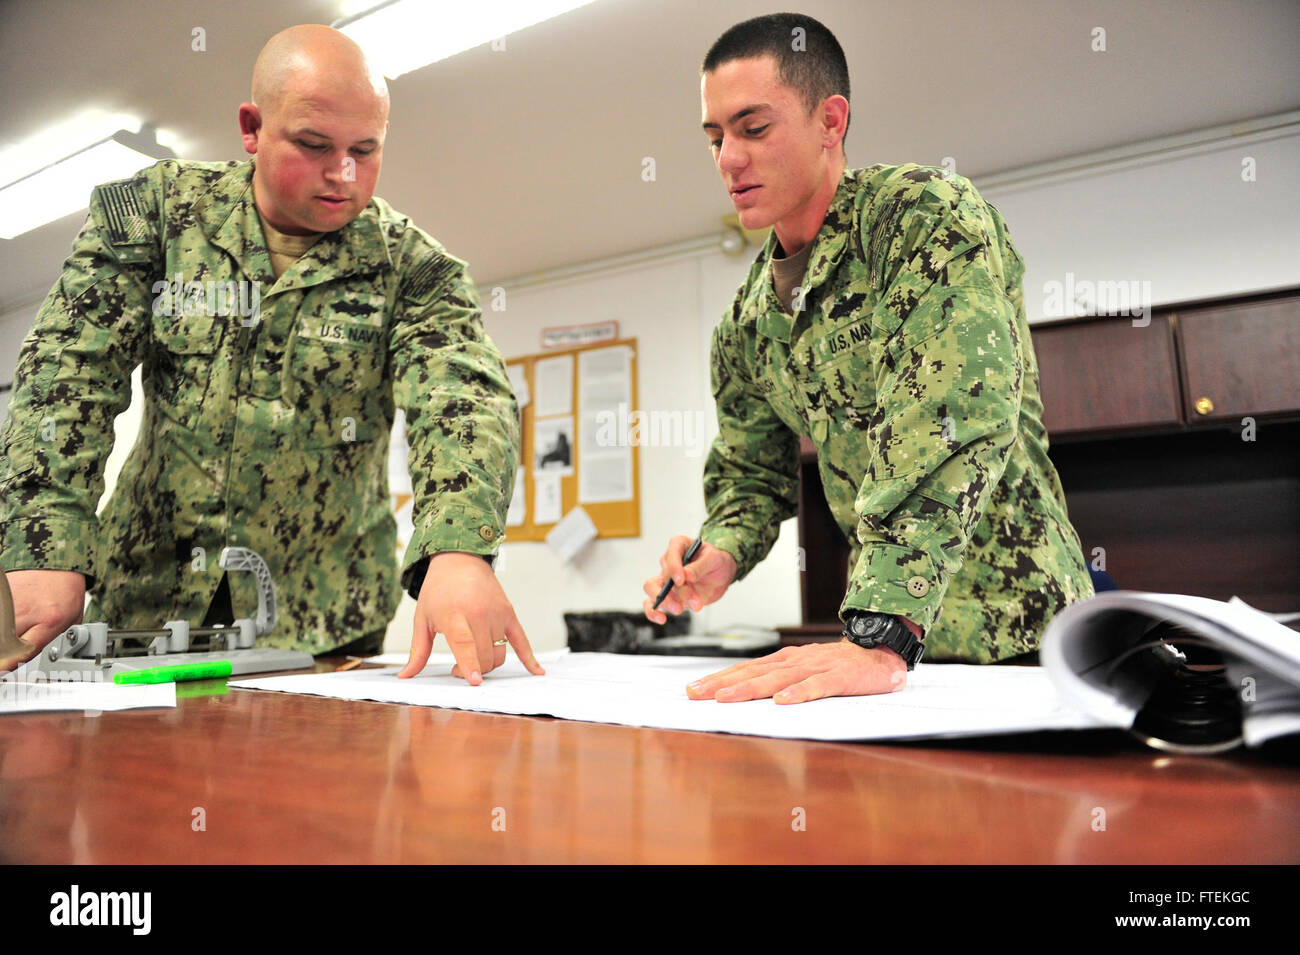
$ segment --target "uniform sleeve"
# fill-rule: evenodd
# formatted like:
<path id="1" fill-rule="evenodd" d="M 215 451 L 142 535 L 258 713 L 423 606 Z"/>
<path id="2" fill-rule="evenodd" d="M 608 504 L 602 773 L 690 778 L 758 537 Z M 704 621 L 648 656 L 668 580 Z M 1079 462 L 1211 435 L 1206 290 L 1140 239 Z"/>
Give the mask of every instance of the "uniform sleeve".
<path id="1" fill-rule="evenodd" d="M 767 555 L 778 536 L 780 523 L 796 513 L 798 501 L 798 440 L 762 396 L 752 390 L 749 375 L 737 367 L 739 343 L 725 320 L 714 332 L 711 354 L 711 386 L 716 403 L 719 431 L 706 460 L 703 479 L 707 517 L 701 533 L 702 540 L 731 554 L 738 564 L 737 581 Z"/>
<path id="2" fill-rule="evenodd" d="M 1017 307 L 1002 276 L 990 210 L 966 180 L 936 177 L 914 199 L 884 205 L 887 220 L 862 237 L 881 294 L 872 316 L 871 358 L 878 402 L 868 432 L 869 465 L 855 502 L 861 548 L 842 607 L 905 615 L 927 630 L 933 625 L 952 576 L 960 569 L 968 543 L 1006 466 L 1018 430 L 1024 372 L 1016 330 Z"/>
<path id="3" fill-rule="evenodd" d="M 423 244 L 405 268 L 399 287 L 400 302 L 390 338 L 395 403 L 405 410 L 413 500 L 414 532 L 403 563 L 402 587 L 417 598 L 429 557 L 441 552 L 456 551 L 491 557 L 504 540 L 505 515 L 511 496 L 519 453 L 518 407 L 500 354 L 484 330 L 477 296 L 464 264 L 435 245 Z"/>
<path id="4" fill-rule="evenodd" d="M 6 569 L 58 569 L 82 572 L 92 587 L 98 577 L 95 560 L 99 535 L 96 509 L 104 488 L 103 469 L 113 444 L 113 419 L 130 404 L 132 371 L 140 362 L 150 326 L 152 277 L 160 271 L 154 167 L 130 179 L 97 187 L 92 195 L 88 217 L 58 280 L 46 299 L 19 353 L 8 415 L 0 435 L 0 561 Z"/>

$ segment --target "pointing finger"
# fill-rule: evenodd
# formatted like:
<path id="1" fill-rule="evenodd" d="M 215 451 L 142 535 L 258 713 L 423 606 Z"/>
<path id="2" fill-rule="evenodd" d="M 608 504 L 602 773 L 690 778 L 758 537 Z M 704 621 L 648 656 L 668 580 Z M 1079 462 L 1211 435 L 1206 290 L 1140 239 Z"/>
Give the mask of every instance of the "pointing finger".
<path id="1" fill-rule="evenodd" d="M 507 627 L 505 635 L 518 657 L 528 670 L 535 675 L 545 675 L 545 670 L 536 658 L 523 628 L 516 615 L 512 614 L 510 623 Z"/>
<path id="2" fill-rule="evenodd" d="M 457 616 L 442 628 L 460 671 L 459 675 L 465 675 L 468 683 L 476 686 L 482 683 L 481 669 L 474 636 L 465 618 Z"/>

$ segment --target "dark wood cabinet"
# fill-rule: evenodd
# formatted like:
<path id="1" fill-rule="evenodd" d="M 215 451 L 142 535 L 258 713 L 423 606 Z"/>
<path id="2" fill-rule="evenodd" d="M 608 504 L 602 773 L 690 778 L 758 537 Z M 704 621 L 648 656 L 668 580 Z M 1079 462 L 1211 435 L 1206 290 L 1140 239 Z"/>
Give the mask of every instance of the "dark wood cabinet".
<path id="1" fill-rule="evenodd" d="M 1132 319 L 1099 319 L 1033 328 L 1032 332 L 1038 358 L 1045 425 L 1050 436 L 1120 432 L 1179 425 L 1181 404 L 1173 323 L 1168 315 L 1153 315 L 1145 325 L 1135 325 Z"/>
<path id="2" fill-rule="evenodd" d="M 1180 350 L 1185 422 L 1194 426 L 1210 423 L 1241 424 L 1241 418 L 1300 414 L 1300 296 L 1230 306 L 1184 310 L 1177 313 L 1176 327 Z"/>
<path id="3" fill-rule="evenodd" d="M 1300 416 L 1300 295 L 1293 292 L 1228 303 L 1183 307 L 1153 314 L 1148 324 L 1136 326 L 1131 318 L 1095 318 L 1038 324 L 1031 328 L 1039 366 L 1045 425 L 1054 441 L 1193 428 L 1208 425 L 1241 427 L 1244 416 L 1259 420 Z"/>

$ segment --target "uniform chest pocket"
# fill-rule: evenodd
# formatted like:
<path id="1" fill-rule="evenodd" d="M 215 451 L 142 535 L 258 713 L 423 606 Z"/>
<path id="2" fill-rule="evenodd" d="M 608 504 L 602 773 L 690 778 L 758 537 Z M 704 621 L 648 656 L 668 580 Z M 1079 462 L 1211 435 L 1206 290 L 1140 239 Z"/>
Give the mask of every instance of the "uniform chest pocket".
<path id="1" fill-rule="evenodd" d="M 781 421 L 797 435 L 803 436 L 808 434 L 800 392 L 799 377 L 791 366 L 789 350 L 783 345 L 760 335 L 748 362 L 752 377 L 745 382 L 746 386 L 757 392 Z"/>
<path id="2" fill-rule="evenodd" d="M 850 436 L 867 430 L 876 407 L 875 368 L 870 347 L 870 320 L 863 319 L 831 330 L 813 342 L 811 371 L 807 385 L 807 399 L 814 430 L 823 430 L 827 439 Z"/>
<path id="3" fill-rule="evenodd" d="M 758 379 L 758 387 L 768 404 L 780 420 L 796 434 L 802 436 L 808 434 L 808 423 L 803 412 L 802 404 L 796 392 L 797 386 L 792 375 L 787 371 L 775 371 L 770 376 Z"/>
<path id="4" fill-rule="evenodd" d="M 152 327 L 153 347 L 148 377 L 155 399 L 166 416 L 188 428 L 193 426 L 200 416 L 205 401 L 212 389 L 213 365 L 221 345 L 226 326 L 226 318 L 207 314 L 169 314 L 165 311 L 155 311 Z"/>
<path id="5" fill-rule="evenodd" d="M 387 355 L 385 329 L 379 324 L 357 320 L 344 313 L 331 312 L 322 317 L 309 317 L 299 323 L 290 350 L 288 373 L 291 379 L 291 400 L 303 429 L 307 448 L 328 447 L 348 442 L 370 440 L 379 432 L 384 405 L 383 396 Z"/>

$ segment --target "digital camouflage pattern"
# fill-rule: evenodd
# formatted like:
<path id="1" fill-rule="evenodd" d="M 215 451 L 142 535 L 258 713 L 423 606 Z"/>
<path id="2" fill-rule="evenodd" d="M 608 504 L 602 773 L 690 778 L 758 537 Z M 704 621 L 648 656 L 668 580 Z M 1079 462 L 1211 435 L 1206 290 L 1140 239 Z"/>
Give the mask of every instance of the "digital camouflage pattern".
<path id="1" fill-rule="evenodd" d="M 706 463 L 704 484 L 708 515 L 702 537 L 736 557 L 741 577 L 768 553 L 784 520 L 797 512 L 799 436 L 809 436 L 818 449 L 819 470 L 830 508 L 854 548 L 844 609 L 872 610 L 909 617 L 925 630 L 926 659 L 990 662 L 1035 650 L 1046 621 L 1065 605 L 1093 594 L 1077 535 L 1069 522 L 1058 476 L 1048 457 L 1036 363 L 1023 306 L 1023 266 L 998 212 L 962 177 L 911 164 L 846 170 L 812 249 L 793 313 L 784 307 L 773 288 L 770 259 L 776 240 L 773 233 L 713 337 L 712 384 L 721 428 Z"/>
<path id="2" fill-rule="evenodd" d="M 224 545 L 248 546 L 265 558 L 276 584 L 280 616 L 267 644 L 318 653 L 385 628 L 400 597 L 387 471 L 394 407 L 405 408 L 416 527 L 404 560 L 400 585 L 416 594 L 428 555 L 447 550 L 492 555 L 501 544 L 518 452 L 517 408 L 501 357 L 483 330 L 477 297 L 463 263 L 378 197 L 345 228 L 325 235 L 276 281 L 252 197 L 252 164 L 163 161 L 124 181 L 96 188 L 85 227 L 20 352 L 12 401 L 0 442 L 0 562 L 6 567 L 80 570 L 95 589 L 87 615 L 116 627 L 155 627 L 168 619 L 200 620 L 222 576 L 217 560 Z M 141 362 L 146 401 L 140 434 L 101 517 L 95 518 L 115 417 L 129 405 L 131 372 Z M 250 616 L 257 605 L 253 575 L 229 575 L 234 613 Z"/>

